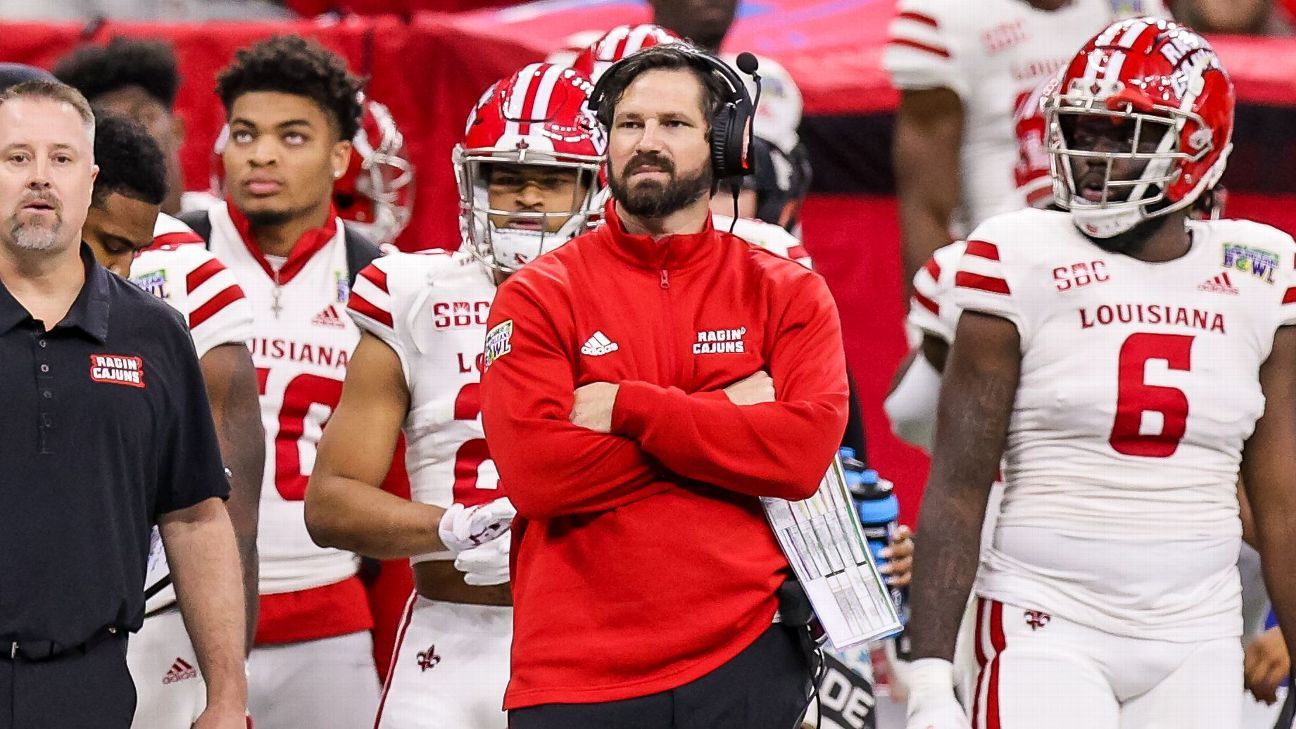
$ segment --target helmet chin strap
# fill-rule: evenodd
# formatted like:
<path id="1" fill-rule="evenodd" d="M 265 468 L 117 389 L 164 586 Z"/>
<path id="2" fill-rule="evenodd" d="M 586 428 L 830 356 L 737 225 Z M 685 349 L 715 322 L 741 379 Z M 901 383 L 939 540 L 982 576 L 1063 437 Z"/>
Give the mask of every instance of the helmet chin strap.
<path id="1" fill-rule="evenodd" d="M 1115 210 L 1109 209 L 1090 209 L 1074 206 L 1071 210 L 1071 218 L 1074 225 L 1086 236 L 1097 239 L 1105 239 L 1114 237 L 1128 231 L 1146 219 L 1141 207 Z"/>

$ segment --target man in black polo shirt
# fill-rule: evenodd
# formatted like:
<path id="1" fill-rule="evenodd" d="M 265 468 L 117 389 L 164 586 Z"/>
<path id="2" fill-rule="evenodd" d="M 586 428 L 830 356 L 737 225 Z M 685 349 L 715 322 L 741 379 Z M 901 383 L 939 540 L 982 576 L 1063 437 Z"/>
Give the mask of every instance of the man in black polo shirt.
<path id="1" fill-rule="evenodd" d="M 182 319 L 168 306 L 102 268 L 79 240 L 96 172 L 92 150 L 94 119 L 84 97 L 62 84 L 34 80 L 0 93 L 0 402 L 5 403 L 0 425 L 0 608 L 0 729 L 37 727 L 55 729 L 123 729 L 130 725 L 136 697 L 125 662 L 126 633 L 140 628 L 150 526 L 159 524 L 181 607 L 208 687 L 208 709 L 194 726 L 204 729 L 243 728 L 247 689 L 243 671 L 243 617 L 240 572 L 232 528 L 222 500 L 228 491 L 197 359 Z"/>

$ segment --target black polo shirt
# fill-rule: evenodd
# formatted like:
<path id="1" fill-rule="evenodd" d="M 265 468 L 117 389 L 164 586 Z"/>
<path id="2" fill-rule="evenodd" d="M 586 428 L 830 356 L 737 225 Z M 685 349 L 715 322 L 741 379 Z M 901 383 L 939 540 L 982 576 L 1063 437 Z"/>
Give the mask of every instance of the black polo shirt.
<path id="1" fill-rule="evenodd" d="M 193 345 L 181 316 L 169 306 L 98 265 L 85 244 L 81 246 L 87 280 L 63 321 L 47 331 L 0 283 L 0 641 L 53 641 L 64 646 L 77 646 L 107 626 L 137 630 L 142 622 L 150 529 L 160 514 L 189 507 L 211 497 L 229 496 L 203 380 Z"/>

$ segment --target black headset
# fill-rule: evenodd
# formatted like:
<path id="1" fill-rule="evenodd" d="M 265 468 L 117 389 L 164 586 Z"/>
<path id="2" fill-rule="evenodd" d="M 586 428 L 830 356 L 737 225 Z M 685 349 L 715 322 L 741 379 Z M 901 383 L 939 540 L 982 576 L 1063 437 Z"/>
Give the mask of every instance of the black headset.
<path id="1" fill-rule="evenodd" d="M 680 52 L 694 68 L 722 79 L 728 88 L 727 95 L 710 119 L 709 143 L 711 164 L 714 176 L 717 180 L 748 175 L 754 171 L 751 140 L 751 126 L 755 107 L 742 80 L 729 65 L 712 55 L 683 44 L 669 44 L 667 48 Z M 594 110 L 598 120 L 604 127 L 610 129 L 612 121 L 606 101 L 613 80 L 623 72 L 632 54 L 609 67 L 602 75 L 592 92 L 588 104 Z M 747 52 L 739 55 L 738 65 L 745 72 L 755 77 L 756 58 Z"/>

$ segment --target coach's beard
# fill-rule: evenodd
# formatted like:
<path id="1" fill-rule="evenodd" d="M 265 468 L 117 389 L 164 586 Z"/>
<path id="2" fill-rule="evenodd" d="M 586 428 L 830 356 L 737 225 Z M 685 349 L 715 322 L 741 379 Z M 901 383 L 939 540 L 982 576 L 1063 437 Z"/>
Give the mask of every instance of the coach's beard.
<path id="1" fill-rule="evenodd" d="M 712 176 L 709 165 L 704 165 L 697 174 L 687 177 L 677 177 L 674 164 L 669 160 L 654 154 L 635 155 L 624 167 L 619 174 L 613 174 L 609 167 L 609 183 L 614 199 L 618 201 L 627 214 L 642 218 L 661 218 L 683 209 L 700 199 L 711 188 Z M 631 170 L 646 163 L 655 166 L 668 174 L 670 181 L 664 185 L 656 180 L 643 181 L 632 187 L 625 182 Z"/>
<path id="2" fill-rule="evenodd" d="M 61 212 L 56 214 L 53 224 L 49 226 L 21 222 L 16 220 L 10 225 L 10 238 L 18 249 L 29 251 L 46 251 L 56 248 L 59 242 L 59 235 L 63 226 Z"/>

